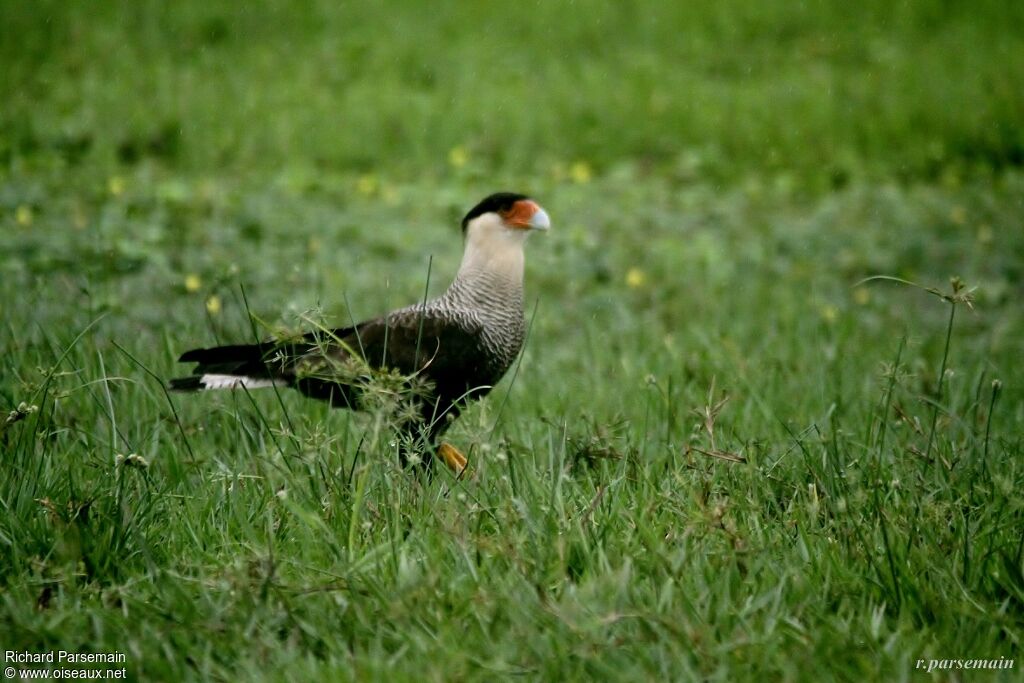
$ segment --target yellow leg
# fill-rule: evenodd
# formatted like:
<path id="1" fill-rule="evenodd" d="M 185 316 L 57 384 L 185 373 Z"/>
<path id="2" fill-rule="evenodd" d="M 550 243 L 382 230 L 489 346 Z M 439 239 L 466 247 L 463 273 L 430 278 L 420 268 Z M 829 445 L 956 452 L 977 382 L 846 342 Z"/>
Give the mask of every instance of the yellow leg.
<path id="1" fill-rule="evenodd" d="M 454 446 L 446 442 L 442 442 L 438 448 L 437 454 L 454 473 L 458 476 L 462 474 L 466 467 L 468 461 L 464 455 Z"/>

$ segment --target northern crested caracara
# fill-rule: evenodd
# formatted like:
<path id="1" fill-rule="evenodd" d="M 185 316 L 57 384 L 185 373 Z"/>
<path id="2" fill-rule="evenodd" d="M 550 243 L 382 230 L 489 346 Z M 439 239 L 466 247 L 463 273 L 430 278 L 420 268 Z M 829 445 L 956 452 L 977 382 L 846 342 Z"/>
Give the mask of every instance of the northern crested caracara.
<path id="1" fill-rule="evenodd" d="M 452 444 L 435 442 L 469 399 L 485 396 L 507 371 L 522 348 L 525 332 L 523 301 L 524 243 L 531 231 L 550 228 L 549 216 L 538 204 L 522 194 L 495 193 L 474 206 L 462 220 L 465 250 L 456 278 L 441 296 L 350 327 L 312 332 L 294 339 L 277 339 L 250 345 L 236 345 L 190 350 L 181 355 L 179 362 L 198 363 L 190 377 L 171 379 L 171 390 L 192 391 L 280 386 L 292 387 L 309 397 L 329 401 L 332 406 L 358 410 L 372 407 L 381 393 L 405 396 L 396 412 L 398 427 L 408 437 L 399 451 L 404 465 L 407 445 L 425 438 L 424 462 L 429 465 L 433 450 L 456 472 L 462 472 L 467 460 Z"/>

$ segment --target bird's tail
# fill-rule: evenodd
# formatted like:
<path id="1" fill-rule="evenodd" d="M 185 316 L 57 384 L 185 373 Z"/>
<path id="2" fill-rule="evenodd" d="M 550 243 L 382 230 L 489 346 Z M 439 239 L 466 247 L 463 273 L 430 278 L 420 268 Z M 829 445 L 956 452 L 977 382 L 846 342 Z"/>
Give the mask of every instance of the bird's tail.
<path id="1" fill-rule="evenodd" d="M 187 363 L 198 363 L 190 376 L 170 380 L 169 388 L 174 391 L 186 392 L 219 389 L 249 389 L 289 385 L 293 379 L 274 369 L 270 356 L 274 353 L 274 347 L 269 344 L 233 345 L 186 351 L 178 360 Z"/>

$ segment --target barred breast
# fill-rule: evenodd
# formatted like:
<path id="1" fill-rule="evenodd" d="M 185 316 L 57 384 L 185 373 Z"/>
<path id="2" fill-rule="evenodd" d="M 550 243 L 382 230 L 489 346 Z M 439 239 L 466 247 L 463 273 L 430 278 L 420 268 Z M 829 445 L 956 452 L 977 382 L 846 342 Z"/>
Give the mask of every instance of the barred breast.
<path id="1" fill-rule="evenodd" d="M 462 272 L 442 296 L 428 303 L 426 308 L 431 313 L 448 319 L 468 329 L 478 330 L 481 351 L 484 355 L 491 383 L 496 383 L 512 365 L 522 348 L 525 337 L 525 326 L 522 282 L 500 277 L 489 271 Z"/>

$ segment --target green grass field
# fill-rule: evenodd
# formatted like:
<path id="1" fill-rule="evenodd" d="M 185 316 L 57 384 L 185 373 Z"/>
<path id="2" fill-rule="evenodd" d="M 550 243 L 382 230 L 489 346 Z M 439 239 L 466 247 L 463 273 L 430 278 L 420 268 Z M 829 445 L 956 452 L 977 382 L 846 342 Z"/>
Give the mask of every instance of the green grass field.
<path id="1" fill-rule="evenodd" d="M 1024 4 L 1008 2 L 810 3 L 454 3 L 335 7 L 333 3 L 20 2 L 0 0 L 0 651 L 123 652 L 131 680 L 1020 680 L 1024 616 L 1024 75 Z M 447 285 L 461 257 L 458 218 L 484 195 L 499 188 L 530 192 L 551 214 L 554 230 L 528 244 L 529 340 L 519 369 L 448 432 L 470 457 L 469 475 L 457 481 L 444 469 L 431 480 L 399 469 L 387 413 L 354 416 L 284 392 L 167 395 L 181 350 L 329 321 L 342 324 L 412 302 Z M 1015 659 L 1012 670 L 924 672 L 919 659 Z"/>

